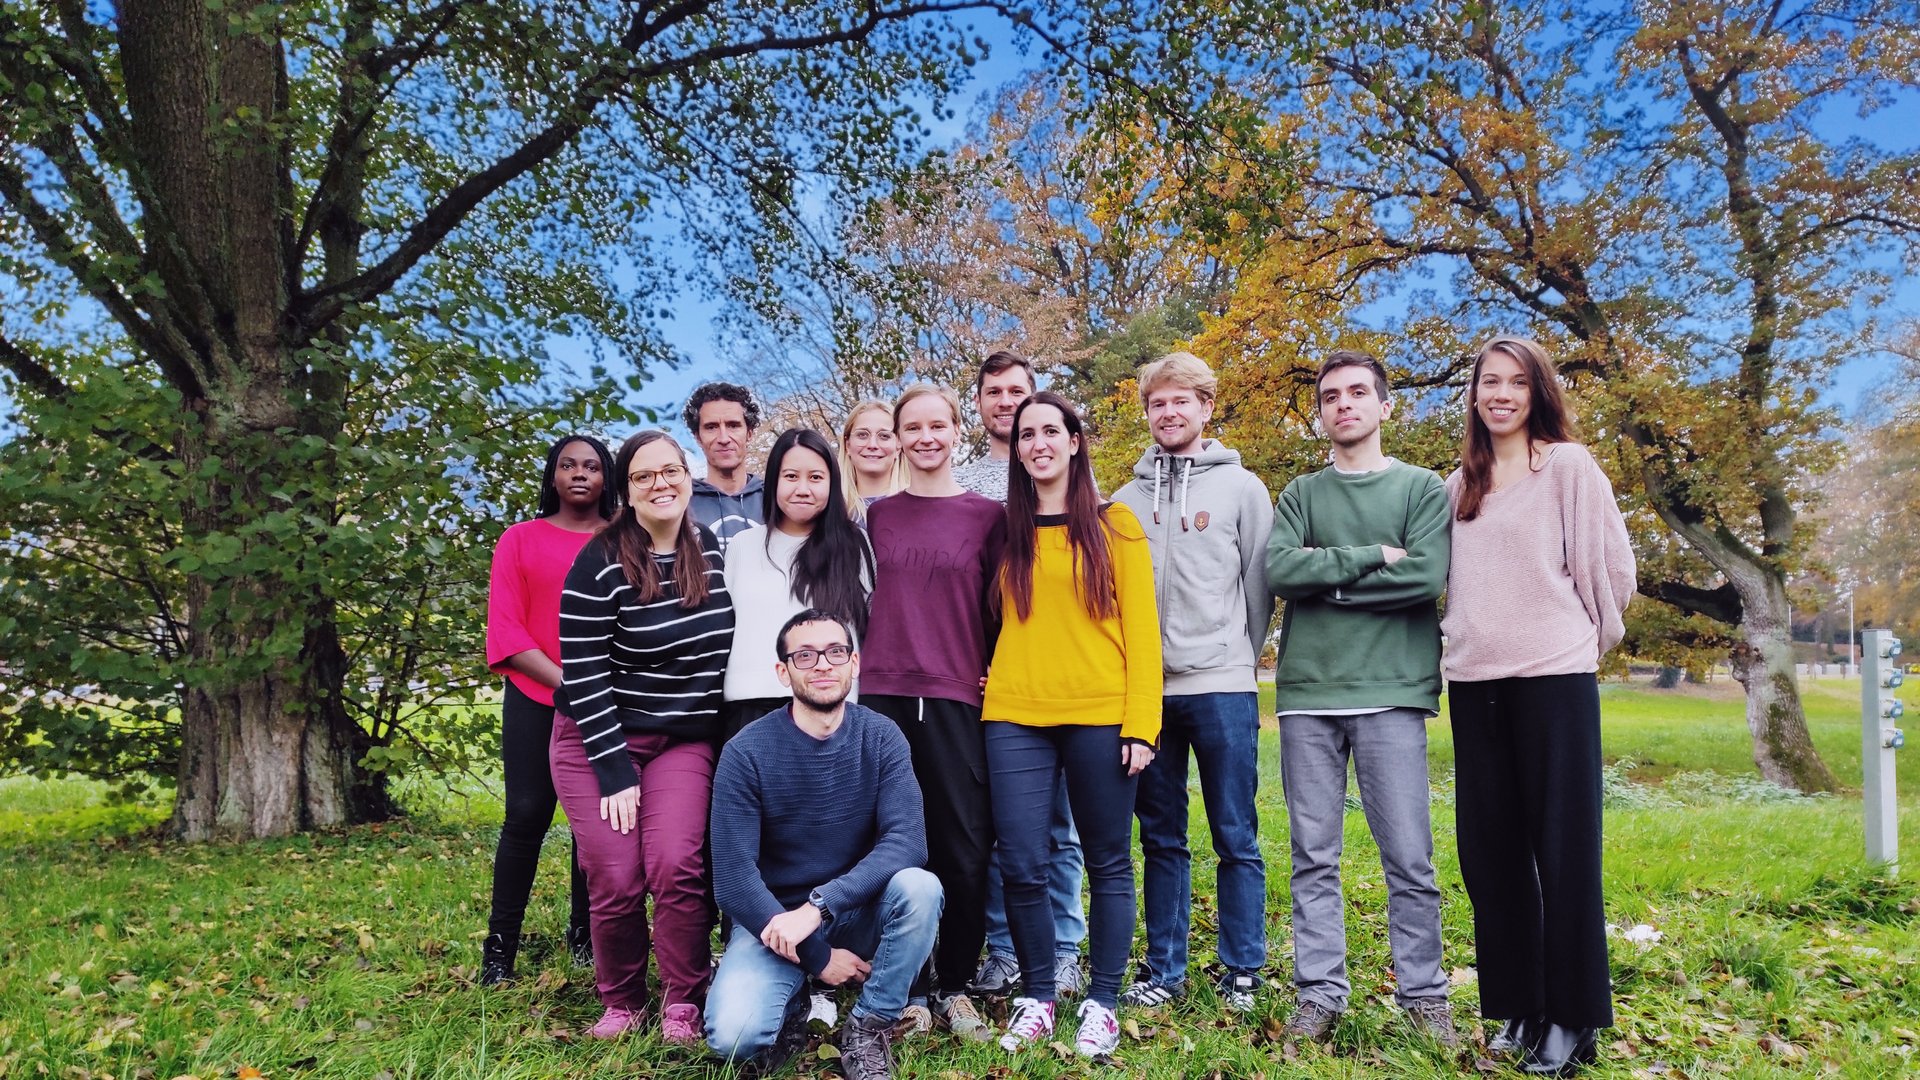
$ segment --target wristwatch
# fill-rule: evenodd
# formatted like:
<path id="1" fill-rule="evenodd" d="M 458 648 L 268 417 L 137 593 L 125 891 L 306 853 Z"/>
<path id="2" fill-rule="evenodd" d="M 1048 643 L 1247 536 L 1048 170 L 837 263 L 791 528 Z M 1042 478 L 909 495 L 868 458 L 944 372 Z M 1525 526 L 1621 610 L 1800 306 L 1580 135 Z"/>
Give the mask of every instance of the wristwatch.
<path id="1" fill-rule="evenodd" d="M 813 889 L 808 896 L 808 902 L 818 910 L 823 925 L 830 925 L 833 921 L 834 917 L 827 902 L 818 889 Z"/>

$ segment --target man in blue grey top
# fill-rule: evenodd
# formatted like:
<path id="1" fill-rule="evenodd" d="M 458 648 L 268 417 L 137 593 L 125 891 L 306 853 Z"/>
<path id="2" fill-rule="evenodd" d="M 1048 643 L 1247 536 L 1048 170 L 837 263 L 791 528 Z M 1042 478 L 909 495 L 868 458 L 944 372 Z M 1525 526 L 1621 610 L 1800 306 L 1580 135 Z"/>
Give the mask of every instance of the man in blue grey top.
<path id="1" fill-rule="evenodd" d="M 846 699 L 859 672 L 850 629 L 830 614 L 809 608 L 788 620 L 776 638 L 776 673 L 794 693 L 790 705 L 753 722 L 726 744 L 715 771 L 711 817 L 711 861 L 715 899 L 733 921 L 732 934 L 708 995 L 706 1019 L 709 1046 L 728 1060 L 773 1065 L 803 1011 L 808 974 L 834 986 L 865 980 L 839 1039 L 841 1068 L 849 1080 L 876 1080 L 891 1076 L 891 1032 L 907 1001 L 912 982 L 932 951 L 943 900 L 941 882 L 927 870 L 923 805 L 905 738 L 891 721 Z"/>
<path id="2" fill-rule="evenodd" d="M 1274 607 L 1261 567 L 1273 516 L 1266 486 L 1241 464 L 1239 454 L 1202 434 L 1213 412 L 1218 380 L 1202 359 L 1180 351 L 1143 368 L 1137 380 L 1154 443 L 1134 467 L 1134 478 L 1114 495 L 1144 523 L 1154 563 L 1163 637 L 1164 695 L 1160 753 L 1140 777 L 1135 806 L 1144 860 L 1143 888 L 1147 949 L 1142 969 L 1121 1000 L 1135 1006 L 1161 1006 L 1185 991 L 1191 902 L 1191 860 L 1188 848 L 1188 750 L 1195 760 L 1218 867 L 1218 954 L 1225 971 L 1217 990 L 1222 1003 L 1239 1012 L 1253 1011 L 1266 957 L 1264 863 L 1259 849 L 1256 795 L 1259 727 L 1256 672 Z"/>
<path id="3" fill-rule="evenodd" d="M 713 531 L 723 554 L 732 537 L 763 520 L 764 480 L 747 469 L 749 445 L 760 422 L 760 409 L 748 388 L 728 382 L 708 382 L 693 390 L 681 416 L 700 448 L 706 464 L 706 477 L 694 481 L 689 511 L 697 522 Z"/>

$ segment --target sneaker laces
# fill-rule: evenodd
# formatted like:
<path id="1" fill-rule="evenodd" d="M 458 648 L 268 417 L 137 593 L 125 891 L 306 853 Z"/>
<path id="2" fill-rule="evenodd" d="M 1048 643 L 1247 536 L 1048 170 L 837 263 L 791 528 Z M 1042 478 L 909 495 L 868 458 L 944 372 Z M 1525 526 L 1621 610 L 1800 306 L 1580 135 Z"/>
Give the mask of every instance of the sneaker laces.
<path id="1" fill-rule="evenodd" d="M 1008 1033 L 1023 1042 L 1035 1041 L 1051 1033 L 1054 1027 L 1054 1006 L 1052 1002 L 1041 1002 L 1031 998 L 1021 997 L 1014 1000 L 1014 1014 L 1008 1026 Z"/>

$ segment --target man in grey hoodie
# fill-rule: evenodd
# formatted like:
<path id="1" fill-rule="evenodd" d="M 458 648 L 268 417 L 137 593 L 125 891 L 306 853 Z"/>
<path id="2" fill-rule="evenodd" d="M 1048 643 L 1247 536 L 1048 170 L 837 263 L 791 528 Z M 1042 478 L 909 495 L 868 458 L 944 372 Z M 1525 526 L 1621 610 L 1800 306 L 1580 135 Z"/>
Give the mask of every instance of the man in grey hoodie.
<path id="1" fill-rule="evenodd" d="M 1139 389 L 1154 442 L 1134 467 L 1134 479 L 1114 494 L 1145 524 L 1155 567 L 1163 637 L 1164 718 L 1159 755 L 1140 777 L 1135 806 L 1145 864 L 1143 887 L 1147 944 L 1145 963 L 1122 1000 L 1138 1006 L 1161 1005 L 1185 991 L 1191 902 L 1187 775 L 1189 747 L 1198 765 L 1203 800 L 1218 862 L 1219 957 L 1227 972 L 1217 989 L 1221 1002 L 1240 1012 L 1252 1012 L 1265 958 L 1265 869 L 1259 846 L 1256 808 L 1258 716 L 1256 668 L 1275 606 L 1264 581 L 1263 558 L 1274 515 L 1266 486 L 1240 463 L 1240 454 L 1202 435 L 1213 409 L 1218 382 L 1204 360 L 1183 351 L 1166 356 L 1141 370 Z"/>
<path id="2" fill-rule="evenodd" d="M 694 481 L 689 510 L 696 521 L 713 531 L 723 554 L 732 537 L 763 520 L 764 487 L 762 478 L 747 471 L 748 446 L 760 421 L 759 408 L 748 388 L 727 382 L 708 382 L 696 388 L 686 404 L 682 418 L 701 449 L 707 465 L 707 477 Z"/>

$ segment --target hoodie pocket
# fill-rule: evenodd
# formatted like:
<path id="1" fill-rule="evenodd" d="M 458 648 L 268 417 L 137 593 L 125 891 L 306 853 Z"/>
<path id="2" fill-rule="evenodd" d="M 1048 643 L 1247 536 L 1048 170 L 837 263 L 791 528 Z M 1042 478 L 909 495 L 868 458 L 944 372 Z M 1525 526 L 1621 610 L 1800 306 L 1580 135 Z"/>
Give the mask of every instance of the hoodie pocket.
<path id="1" fill-rule="evenodd" d="M 1239 624 L 1235 617 L 1242 605 L 1238 567 L 1237 563 L 1230 566 L 1210 565 L 1185 569 L 1162 616 L 1164 665 L 1167 671 L 1177 673 L 1213 669 L 1228 663 L 1231 658 L 1231 636 L 1228 628 Z"/>

